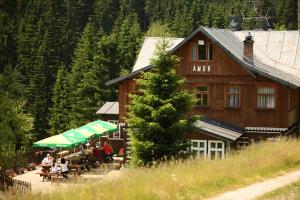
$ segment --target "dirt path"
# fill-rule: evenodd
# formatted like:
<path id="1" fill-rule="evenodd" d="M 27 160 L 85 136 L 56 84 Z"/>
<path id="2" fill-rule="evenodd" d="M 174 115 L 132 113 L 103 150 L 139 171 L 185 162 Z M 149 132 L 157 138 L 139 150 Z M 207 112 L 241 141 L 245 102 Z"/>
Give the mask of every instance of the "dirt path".
<path id="1" fill-rule="evenodd" d="M 224 193 L 215 197 L 206 200 L 249 200 L 254 199 L 264 194 L 279 188 L 295 182 L 300 180 L 300 169 L 299 171 L 291 172 L 284 175 L 261 182 L 250 185 L 246 187 Z"/>

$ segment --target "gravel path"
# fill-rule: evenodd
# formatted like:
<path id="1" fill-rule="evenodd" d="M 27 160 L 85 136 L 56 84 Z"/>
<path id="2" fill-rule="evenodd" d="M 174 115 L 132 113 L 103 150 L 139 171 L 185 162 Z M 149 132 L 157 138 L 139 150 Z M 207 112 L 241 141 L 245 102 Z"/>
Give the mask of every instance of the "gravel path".
<path id="1" fill-rule="evenodd" d="M 232 191 L 227 192 L 212 198 L 206 200 L 249 200 L 254 199 L 264 194 L 272 191 L 279 188 L 298 181 L 300 180 L 300 169 L 299 171 L 291 172 L 284 175 L 261 182 L 256 183 L 243 188 L 242 188 Z"/>

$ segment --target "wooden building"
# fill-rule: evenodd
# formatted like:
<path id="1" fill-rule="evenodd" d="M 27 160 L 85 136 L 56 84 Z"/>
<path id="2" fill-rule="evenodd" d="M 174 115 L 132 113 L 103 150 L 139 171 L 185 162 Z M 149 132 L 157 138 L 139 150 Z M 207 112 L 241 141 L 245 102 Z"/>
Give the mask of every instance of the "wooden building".
<path id="1" fill-rule="evenodd" d="M 234 32 L 223 29 L 212 29 L 204 27 L 200 27 L 186 38 L 167 38 L 171 45 L 169 51 L 181 57 L 180 64 L 176 70 L 178 75 L 185 79 L 185 88 L 194 93 L 197 99 L 197 103 L 190 114 L 204 115 L 203 120 L 195 123 L 199 131 L 191 135 L 192 149 L 199 155 L 211 158 L 216 157 L 224 157 L 226 150 L 232 147 L 238 147 L 265 139 L 270 139 L 287 134 L 297 134 L 300 124 L 300 31 L 266 31 Z M 143 71 L 151 70 L 150 59 L 153 57 L 156 45 L 162 38 L 150 37 L 145 40 L 131 74 L 108 81 L 106 85 L 119 84 L 119 122 L 124 123 L 124 116 L 126 116 L 126 109 L 130 99 L 128 94 L 136 92 L 134 79 Z"/>
<path id="2" fill-rule="evenodd" d="M 95 113 L 98 115 L 100 115 L 100 119 L 106 121 L 117 124 L 119 119 L 119 102 L 105 102 L 103 106 Z"/>

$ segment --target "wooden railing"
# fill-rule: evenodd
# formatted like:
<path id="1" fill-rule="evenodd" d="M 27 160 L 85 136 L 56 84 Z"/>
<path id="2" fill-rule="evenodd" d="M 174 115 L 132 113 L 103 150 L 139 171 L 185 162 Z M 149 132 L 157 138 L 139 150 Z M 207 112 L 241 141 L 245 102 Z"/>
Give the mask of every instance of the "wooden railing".
<path id="1" fill-rule="evenodd" d="M 14 179 L 13 180 L 13 189 L 19 191 L 23 193 L 26 193 L 31 190 L 31 183 L 27 182 Z"/>
<path id="2" fill-rule="evenodd" d="M 10 190 L 8 189 L 13 187 L 13 180 L 2 171 L 0 171 L 0 190 L 4 191 L 6 190 Z"/>
<path id="3" fill-rule="evenodd" d="M 18 191 L 22 192 L 23 193 L 27 193 L 30 189 L 31 191 L 31 183 L 14 179 L 13 179 L 5 174 L 3 171 L 0 171 L 0 190 L 4 191 L 12 189 Z"/>

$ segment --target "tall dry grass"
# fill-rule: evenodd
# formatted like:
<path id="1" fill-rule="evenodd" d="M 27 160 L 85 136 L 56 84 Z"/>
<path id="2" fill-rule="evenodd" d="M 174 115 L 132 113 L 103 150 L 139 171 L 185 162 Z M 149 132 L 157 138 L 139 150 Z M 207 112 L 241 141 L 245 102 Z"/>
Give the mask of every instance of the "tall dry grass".
<path id="1" fill-rule="evenodd" d="M 166 163 L 154 168 L 138 168 L 126 169 L 121 177 L 108 180 L 99 180 L 75 186 L 66 191 L 57 192 L 53 194 L 46 195 L 38 194 L 28 196 L 28 199 L 44 199 L 58 200 L 63 199 L 67 200 L 84 199 L 106 199 L 110 200 L 155 199 L 200 199 L 206 197 L 231 189 L 243 186 L 265 178 L 281 174 L 289 170 L 295 169 L 300 167 L 300 141 L 293 139 L 282 139 L 275 143 L 267 143 L 255 144 L 240 152 L 232 152 L 225 160 L 191 160 L 183 162 L 176 162 Z"/>

